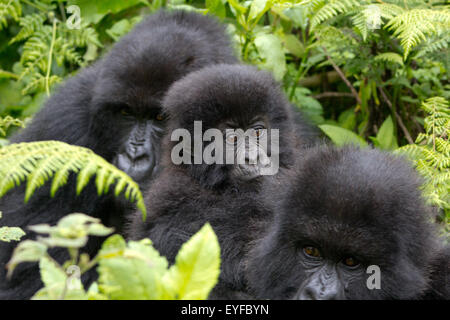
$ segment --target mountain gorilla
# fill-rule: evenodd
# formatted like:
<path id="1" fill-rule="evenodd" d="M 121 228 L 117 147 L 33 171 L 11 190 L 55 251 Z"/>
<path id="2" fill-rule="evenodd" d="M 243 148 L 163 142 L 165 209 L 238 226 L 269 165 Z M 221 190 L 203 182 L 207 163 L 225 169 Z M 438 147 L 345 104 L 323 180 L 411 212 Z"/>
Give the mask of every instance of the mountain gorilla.
<path id="1" fill-rule="evenodd" d="M 237 62 L 223 27 L 208 17 L 194 13 L 176 11 L 171 13 L 159 12 L 146 19 L 114 46 L 104 58 L 65 83 L 49 100 L 27 128 L 11 139 L 12 143 L 46 140 L 57 140 L 89 148 L 130 175 L 135 180 L 141 184 L 154 174 L 157 169 L 160 156 L 160 141 L 165 125 L 165 120 L 161 112 L 161 100 L 169 85 L 189 72 L 211 64 Z M 101 219 L 104 224 L 115 227 L 119 233 L 123 225 L 124 214 L 130 209 L 125 202 L 116 201 L 112 195 L 98 198 L 92 182 L 80 196 L 75 195 L 75 177 L 71 176 L 68 186 L 60 190 L 53 199 L 49 199 L 49 186 L 44 187 L 35 194 L 28 205 L 23 204 L 23 188 L 19 188 L 1 200 L 0 209 L 3 213 L 0 225 L 25 227 L 29 225 L 41 223 L 54 224 L 64 215 L 74 212 L 82 212 Z M 10 282 L 5 281 L 5 265 L 11 256 L 12 244 L 0 243 L 0 299 L 28 298 L 41 286 L 36 264 L 19 266 Z M 91 255 L 96 253 L 101 239 L 88 243 L 87 252 Z"/>
<path id="2" fill-rule="evenodd" d="M 220 280 L 210 297 L 214 299 L 233 298 L 246 298 L 242 259 L 252 236 L 257 233 L 259 223 L 271 213 L 259 204 L 258 195 L 262 183 L 270 176 L 262 174 L 278 159 L 280 171 L 292 165 L 293 137 L 292 109 L 272 77 L 267 73 L 248 66 L 235 66 L 219 65 L 202 69 L 187 76 L 174 84 L 169 90 L 163 102 L 163 109 L 168 117 L 167 135 L 163 140 L 163 171 L 153 182 L 146 195 L 148 218 L 144 223 L 141 216 L 137 211 L 129 226 L 129 236 L 134 239 L 150 238 L 156 249 L 172 263 L 180 247 L 207 222 L 211 224 L 220 241 L 222 259 Z M 195 145 L 198 141 L 204 154 L 213 154 L 217 157 L 215 162 L 195 161 Z M 269 140 L 275 130 L 279 130 L 278 152 L 274 138 L 266 144 L 267 148 L 254 148 L 263 145 L 263 139 Z M 187 131 L 192 140 L 183 138 L 183 142 L 177 142 L 176 128 Z M 196 133 L 194 121 L 201 121 L 201 131 Z M 220 164 L 220 160 L 226 158 L 226 153 L 233 161 Z M 213 139 L 208 133 L 213 128 L 218 129 Z M 184 160 L 179 164 L 175 158 L 181 154 Z M 176 147 L 181 143 L 186 147 L 182 150 Z M 247 139 L 241 135 L 245 130 L 248 134 Z M 218 151 L 221 147 L 227 151 L 222 153 Z M 240 156 L 242 161 L 237 162 Z"/>
<path id="3" fill-rule="evenodd" d="M 305 152 L 295 169 L 285 196 L 274 204 L 275 216 L 264 236 L 253 245 L 246 262 L 246 272 L 251 291 L 257 298 L 270 299 L 395 299 L 450 298 L 448 276 L 450 256 L 442 257 L 437 240 L 418 187 L 420 182 L 413 170 L 404 160 L 373 149 L 359 150 L 353 147 L 337 148 L 323 146 L 314 148 Z M 374 265 L 380 268 L 380 288 L 369 290 L 368 285 L 373 284 L 373 279 L 367 279 L 374 273 L 368 267 Z M 268 192 L 266 200 L 274 202 L 279 195 Z"/>

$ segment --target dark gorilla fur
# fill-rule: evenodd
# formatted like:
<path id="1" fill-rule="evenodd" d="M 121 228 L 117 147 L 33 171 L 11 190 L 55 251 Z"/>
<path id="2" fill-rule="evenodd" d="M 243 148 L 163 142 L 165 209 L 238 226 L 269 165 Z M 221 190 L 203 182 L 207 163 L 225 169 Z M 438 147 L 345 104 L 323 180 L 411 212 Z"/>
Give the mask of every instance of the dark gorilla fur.
<path id="1" fill-rule="evenodd" d="M 429 213 L 419 190 L 420 182 L 412 168 L 402 159 L 386 153 L 371 149 L 359 150 L 352 147 L 338 148 L 322 146 L 307 151 L 296 166 L 290 183 L 286 187 L 286 195 L 278 202 L 270 192 L 264 196 L 268 201 L 274 203 L 275 217 L 263 238 L 253 244 L 246 265 L 246 272 L 252 293 L 259 299 L 395 299 L 450 298 L 448 277 L 449 257 L 440 253 L 440 245 L 435 236 L 436 231 L 429 221 Z M 330 262 L 338 279 L 342 284 L 342 291 L 327 295 L 326 282 L 332 283 L 332 276 L 314 288 L 308 288 L 305 284 L 309 278 Z M 368 290 L 365 282 L 370 275 L 365 272 L 368 265 L 378 265 L 381 270 L 381 289 Z M 353 268 L 349 268 L 341 261 L 346 256 L 355 257 L 360 262 Z M 311 246 L 319 249 L 319 258 L 311 258 L 303 248 Z"/>
<path id="2" fill-rule="evenodd" d="M 192 73 L 173 85 L 164 100 L 164 111 L 169 116 L 167 135 L 163 140 L 164 146 L 163 168 L 160 176 L 154 180 L 147 193 L 148 217 L 145 223 L 137 212 L 129 227 L 129 235 L 134 239 L 150 238 L 157 249 L 172 263 L 181 245 L 185 242 L 207 222 L 211 224 L 218 237 L 221 248 L 221 273 L 219 283 L 210 295 L 211 299 L 238 298 L 246 298 L 242 259 L 246 251 L 247 245 L 258 231 L 259 222 L 267 218 L 271 213 L 259 204 L 258 195 L 262 183 L 270 177 L 261 176 L 249 181 L 243 181 L 236 179 L 230 174 L 232 165 L 208 164 L 173 164 L 170 155 L 172 149 L 178 142 L 170 140 L 171 130 L 185 128 L 193 135 L 193 121 L 202 121 L 203 132 L 210 128 L 220 128 L 221 124 L 231 119 L 235 120 L 243 131 L 255 115 L 265 116 L 271 128 L 280 129 L 280 171 L 292 164 L 293 128 L 291 108 L 278 86 L 269 74 L 248 66 L 231 66 L 221 65 L 211 67 Z"/>
<path id="3" fill-rule="evenodd" d="M 147 171 L 135 175 L 134 166 L 130 166 L 130 175 L 139 182 L 145 181 L 156 171 L 160 150 L 160 140 L 165 122 L 156 123 L 155 116 L 160 112 L 161 100 L 167 89 L 173 82 L 190 72 L 210 64 L 237 62 L 223 27 L 211 18 L 202 15 L 180 11 L 170 12 L 159 12 L 146 19 L 114 46 L 104 58 L 66 82 L 49 100 L 27 128 L 11 139 L 12 143 L 46 140 L 57 140 L 89 148 L 109 161 L 116 164 L 115 160 L 134 130 L 138 134 L 146 127 L 131 124 L 131 120 L 120 112 L 123 107 L 137 119 L 145 119 L 151 123 L 147 128 L 148 135 L 141 133 L 143 141 L 147 138 L 146 151 L 149 167 Z M 72 175 L 67 187 L 60 190 L 54 198 L 50 200 L 48 185 L 34 195 L 28 205 L 23 205 L 24 188 L 19 188 L 1 200 L 0 209 L 3 213 L 0 225 L 25 227 L 29 225 L 41 223 L 54 224 L 63 216 L 73 212 L 82 212 L 101 219 L 104 224 L 115 227 L 117 232 L 121 231 L 125 213 L 132 208 L 124 201 L 117 201 L 110 195 L 98 198 L 92 182 L 80 196 L 75 197 L 75 180 Z M 0 242 L 0 299 L 27 299 L 42 286 L 36 264 L 22 264 L 15 270 L 12 281 L 5 281 L 5 265 L 11 256 L 13 245 Z M 101 238 L 88 243 L 87 251 L 91 256 L 97 251 Z M 136 144 L 132 141 L 126 148 L 135 148 Z"/>

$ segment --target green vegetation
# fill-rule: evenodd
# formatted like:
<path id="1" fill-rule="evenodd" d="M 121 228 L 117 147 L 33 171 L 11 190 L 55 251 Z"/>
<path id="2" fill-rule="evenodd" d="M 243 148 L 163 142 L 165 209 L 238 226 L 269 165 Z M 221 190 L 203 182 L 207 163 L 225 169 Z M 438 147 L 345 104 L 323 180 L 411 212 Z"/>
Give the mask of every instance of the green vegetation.
<path id="1" fill-rule="evenodd" d="M 10 275 L 18 263 L 38 261 L 44 287 L 35 294 L 33 299 L 73 299 L 77 300 L 138 299 L 206 299 L 209 293 L 218 281 L 220 269 L 220 250 L 217 238 L 210 225 L 206 225 L 186 243 L 181 248 L 173 265 L 169 267 L 168 261 L 153 248 L 150 239 L 126 242 L 120 235 L 114 235 L 107 238 L 97 256 L 91 258 L 78 250 L 88 242 L 88 236 L 106 236 L 114 231 L 101 225 L 99 220 L 82 214 L 71 214 L 60 220 L 56 226 L 50 226 L 45 224 L 32 226 L 31 230 L 39 234 L 49 235 L 45 237 L 38 237 L 37 241 L 27 240 L 21 242 L 15 250 L 13 256 L 8 265 Z M 67 249 L 71 258 L 63 265 L 58 264 L 46 251 L 53 247 L 62 247 Z M 98 264 L 99 280 L 85 290 L 80 280 L 80 276 Z"/>
<path id="2" fill-rule="evenodd" d="M 38 111 L 60 82 L 91 63 L 105 52 L 147 14 L 163 8 L 193 10 L 216 16 L 227 26 L 241 60 L 272 72 L 293 104 L 301 110 L 337 145 L 354 143 L 363 147 L 370 145 L 409 156 L 424 179 L 423 192 L 429 203 L 435 207 L 445 235 L 450 238 L 450 107 L 449 56 L 448 47 L 450 40 L 450 6 L 439 0 L 299 0 L 295 1 L 273 0 L 134 0 L 130 1 L 108 0 L 0 0 L 0 196 L 21 182 L 27 180 L 26 201 L 45 181 L 52 180 L 51 195 L 66 182 L 70 171 L 77 172 L 78 194 L 95 174 L 97 192 L 102 195 L 114 183 L 116 196 L 122 192 L 145 213 L 145 207 L 137 183 L 89 150 L 54 141 L 30 143 L 6 146 L 8 137 Z M 108 238 L 97 257 L 87 257 L 77 251 L 86 243 L 88 235 L 107 235 L 113 231 L 100 225 L 98 220 L 77 213 L 62 219 L 57 226 L 35 226 L 33 231 L 50 235 L 35 241 L 22 241 L 10 263 L 10 273 L 22 261 L 39 261 L 44 287 L 34 298 L 113 299 L 145 298 L 158 299 L 204 299 L 217 281 L 219 266 L 219 250 L 215 236 L 210 227 L 206 226 L 181 249 L 176 264 L 169 268 L 166 260 L 153 249 L 149 240 L 126 243 L 118 234 Z M 100 275 L 99 281 L 86 290 L 82 287 L 80 281 L 67 275 L 65 271 L 69 265 L 78 267 L 82 274 L 97 264 Z M 55 246 L 67 248 L 72 259 L 60 267 L 47 253 L 47 249 Z M 11 227 L 1 227 L 0 241 L 18 241 L 23 235 L 23 230 Z M 71 5 L 79 6 L 81 21 L 76 20 L 77 8 Z"/>

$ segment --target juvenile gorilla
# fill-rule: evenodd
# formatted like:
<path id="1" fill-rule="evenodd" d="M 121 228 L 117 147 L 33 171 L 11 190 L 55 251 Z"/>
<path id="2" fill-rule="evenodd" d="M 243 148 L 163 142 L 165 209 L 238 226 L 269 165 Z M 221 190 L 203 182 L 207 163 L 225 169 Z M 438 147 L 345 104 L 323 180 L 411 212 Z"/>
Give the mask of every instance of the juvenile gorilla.
<path id="1" fill-rule="evenodd" d="M 429 216 L 419 189 L 419 181 L 411 167 L 401 159 L 376 150 L 360 150 L 350 147 L 339 149 L 323 146 L 310 149 L 299 162 L 288 186 L 286 196 L 274 206 L 275 217 L 264 237 L 256 242 L 249 255 L 246 271 L 251 291 L 257 298 L 276 299 L 409 299 L 436 298 L 449 299 L 449 288 L 448 278 L 449 255 L 442 257 L 440 246 L 435 236 L 436 232 L 428 221 Z M 370 290 L 366 284 L 371 273 L 365 272 L 370 265 L 379 266 L 381 273 L 381 288 Z M 269 201 L 275 201 L 274 196 L 266 195 Z"/>
<path id="2" fill-rule="evenodd" d="M 130 175 L 134 180 L 142 184 L 156 172 L 160 156 L 160 141 L 165 125 L 165 120 L 161 112 L 161 100 L 170 84 L 190 72 L 212 64 L 237 62 L 223 27 L 210 18 L 199 14 L 177 11 L 172 13 L 160 12 L 146 19 L 114 46 L 104 58 L 66 82 L 49 100 L 27 128 L 11 139 L 12 143 L 46 140 L 57 140 L 89 148 Z M 59 191 L 53 199 L 49 199 L 49 189 L 48 185 L 34 195 L 28 205 L 24 205 L 24 188 L 18 188 L 0 201 L 0 211 L 4 211 L 0 225 L 25 227 L 29 225 L 41 223 L 54 224 L 63 216 L 73 212 L 82 212 L 101 219 L 104 224 L 115 227 L 121 233 L 125 213 L 130 209 L 125 201 L 117 201 L 112 195 L 98 197 L 92 182 L 80 196 L 75 195 L 75 177 L 71 176 L 67 186 Z M 21 265 L 14 273 L 12 281 L 5 281 L 5 265 L 11 256 L 13 245 L 1 242 L 0 247 L 0 299 L 29 298 L 41 285 L 36 265 Z M 101 239 L 89 242 L 87 252 L 91 255 L 96 253 Z"/>
<path id="3" fill-rule="evenodd" d="M 146 198 L 149 216 L 143 224 L 141 215 L 137 212 L 129 227 L 129 235 L 134 239 L 150 238 L 158 250 L 172 262 L 181 245 L 185 242 L 207 222 L 211 224 L 219 240 L 222 256 L 220 281 L 209 298 L 246 298 L 242 261 L 247 245 L 258 230 L 259 221 L 266 219 L 270 212 L 260 205 L 258 194 L 261 186 L 269 177 L 260 173 L 279 155 L 279 163 L 280 171 L 292 165 L 293 127 L 291 108 L 278 86 L 269 74 L 248 66 L 231 66 L 221 65 L 206 68 L 190 74 L 172 86 L 163 102 L 164 110 L 168 117 L 168 128 L 167 135 L 163 140 L 164 152 L 162 172 L 149 188 Z M 214 143 L 216 147 L 225 144 L 237 145 L 233 157 L 238 157 L 239 143 L 244 143 L 235 135 L 226 130 L 235 129 L 250 130 L 253 138 L 263 139 L 264 135 L 271 136 L 273 129 L 279 129 L 279 152 L 269 148 L 263 154 L 259 153 L 257 162 L 252 165 L 251 141 L 245 144 L 245 164 L 208 164 L 204 161 L 200 164 L 173 164 L 171 157 L 172 149 L 181 142 L 171 140 L 171 131 L 181 128 L 188 130 L 191 137 L 194 137 L 194 121 L 202 121 L 202 135 L 209 129 L 216 128 L 220 130 L 220 138 L 202 142 L 204 151 Z M 188 157 L 194 157 L 194 151 L 188 150 Z"/>

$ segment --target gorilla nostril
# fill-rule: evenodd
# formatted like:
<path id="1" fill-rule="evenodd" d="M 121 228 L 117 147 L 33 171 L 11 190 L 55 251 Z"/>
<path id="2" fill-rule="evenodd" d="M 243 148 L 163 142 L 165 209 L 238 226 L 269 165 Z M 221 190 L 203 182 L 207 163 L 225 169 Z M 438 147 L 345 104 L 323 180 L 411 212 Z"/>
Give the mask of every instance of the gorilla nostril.
<path id="1" fill-rule="evenodd" d="M 136 147 L 142 146 L 144 144 L 145 140 L 138 140 L 136 141 L 131 141 L 130 144 Z"/>
<path id="2" fill-rule="evenodd" d="M 317 300 L 319 295 L 319 294 L 315 288 L 313 287 L 306 287 L 300 295 L 299 298 L 301 300 Z"/>

